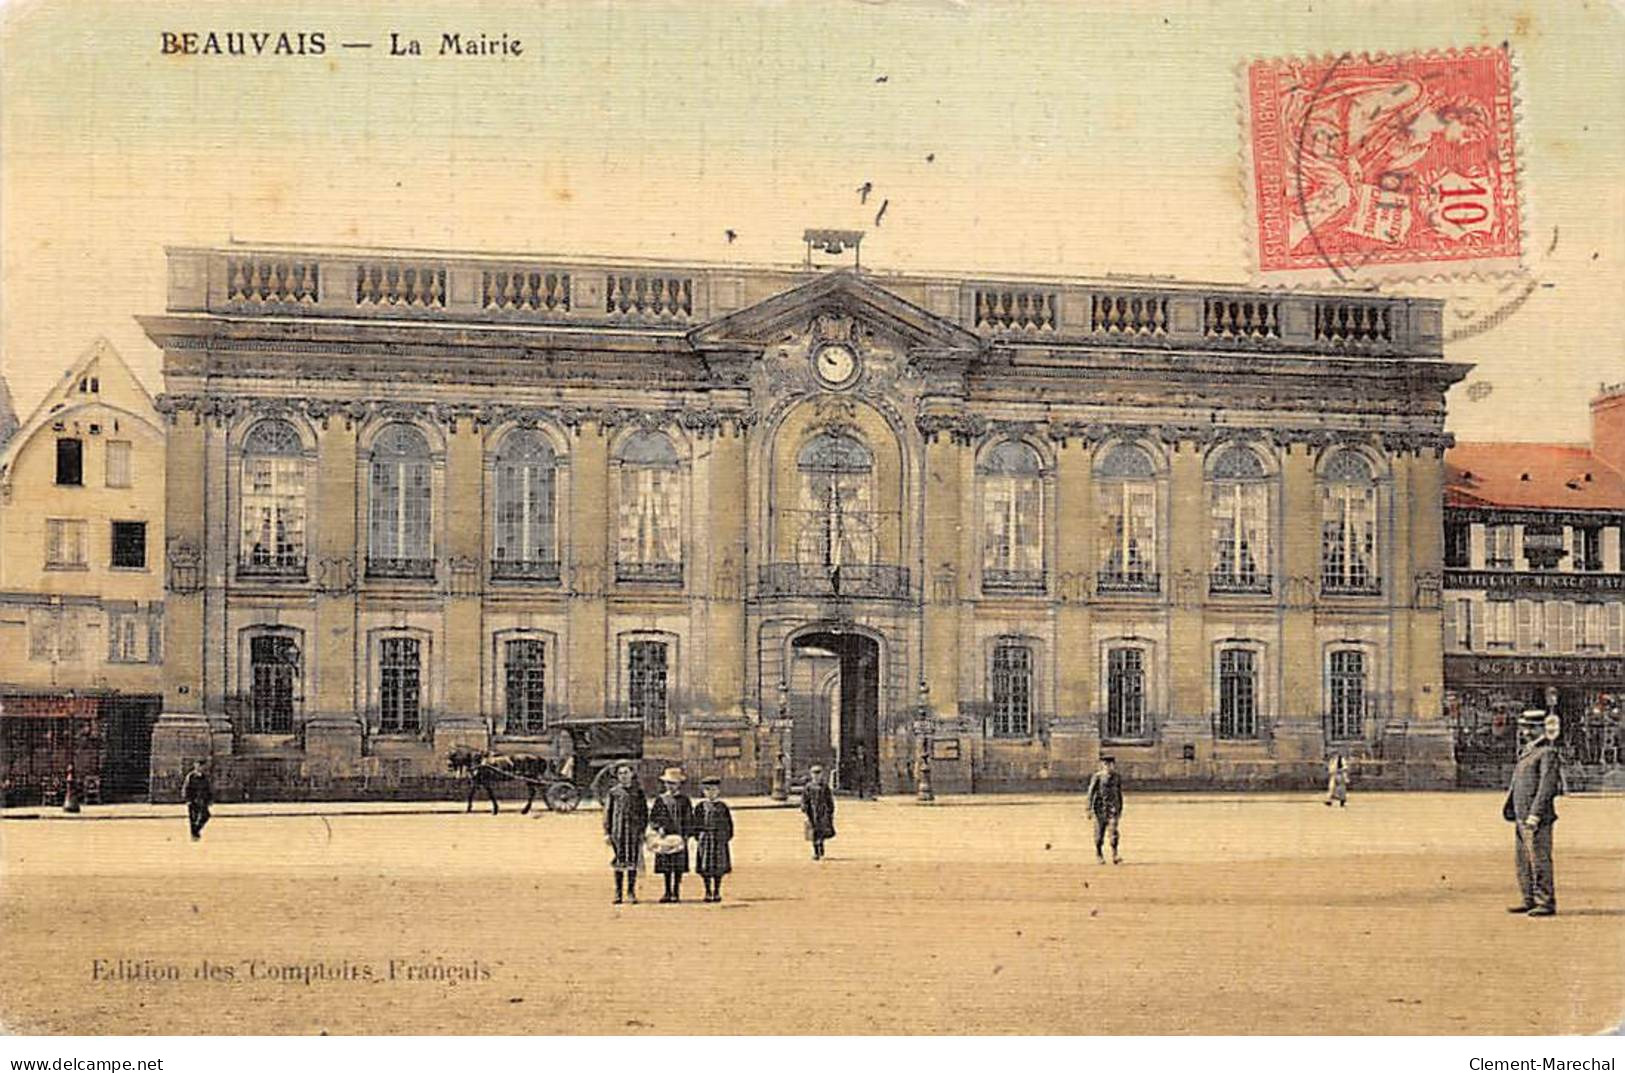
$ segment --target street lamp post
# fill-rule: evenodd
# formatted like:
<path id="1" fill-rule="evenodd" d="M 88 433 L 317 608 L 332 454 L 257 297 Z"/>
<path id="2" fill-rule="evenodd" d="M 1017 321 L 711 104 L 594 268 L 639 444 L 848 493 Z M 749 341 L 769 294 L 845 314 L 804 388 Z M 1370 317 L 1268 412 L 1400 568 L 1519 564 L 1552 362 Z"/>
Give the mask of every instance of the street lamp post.
<path id="1" fill-rule="evenodd" d="M 788 720 L 788 682 L 782 679 L 778 685 L 779 698 L 778 719 L 775 729 L 774 738 L 776 753 L 772 767 L 771 795 L 773 800 L 782 802 L 788 800 L 789 781 L 787 770 L 787 755 L 784 739 L 784 728 Z"/>
<path id="2" fill-rule="evenodd" d="M 933 725 L 928 698 L 928 686 L 923 676 L 919 683 L 920 702 L 918 707 L 917 736 L 919 743 L 919 754 L 917 764 L 917 802 L 922 804 L 934 802 L 934 794 L 931 779 L 931 762 L 933 731 Z"/>

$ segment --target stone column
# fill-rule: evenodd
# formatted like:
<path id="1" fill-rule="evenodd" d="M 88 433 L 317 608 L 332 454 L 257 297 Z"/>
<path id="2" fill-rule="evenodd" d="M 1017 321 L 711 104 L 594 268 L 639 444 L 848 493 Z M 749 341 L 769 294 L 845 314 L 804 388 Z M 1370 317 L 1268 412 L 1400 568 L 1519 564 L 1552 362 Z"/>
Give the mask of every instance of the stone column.
<path id="1" fill-rule="evenodd" d="M 1281 695 L 1275 737 L 1278 758 L 1283 765 L 1301 764 L 1307 777 L 1311 765 L 1317 775 L 1324 750 L 1324 730 L 1322 724 L 1322 660 L 1315 627 L 1315 594 L 1318 590 L 1320 547 L 1320 506 L 1317 494 L 1313 449 L 1303 444 L 1291 444 L 1282 450 L 1280 483 L 1279 576 Z"/>
<path id="2" fill-rule="evenodd" d="M 921 579 L 925 638 L 925 661 L 926 701 L 938 718 L 957 718 L 960 692 L 959 603 L 966 577 L 961 560 L 961 449 L 954 443 L 951 434 L 943 432 L 927 439 L 925 450 L 923 561 L 926 576 Z"/>
<path id="3" fill-rule="evenodd" d="M 154 800 L 175 800 L 192 759 L 207 759 L 215 753 L 210 721 L 205 714 L 204 664 L 205 638 L 204 557 L 208 542 L 203 526 L 205 458 L 203 420 L 197 412 L 172 413 L 166 432 L 165 583 L 163 709 L 153 731 L 150 764 L 150 794 Z"/>
<path id="4" fill-rule="evenodd" d="M 1100 675 L 1087 596 L 1090 575 L 1100 555 L 1094 545 L 1097 526 L 1090 450 L 1087 442 L 1080 438 L 1058 443 L 1051 509 L 1053 520 L 1046 535 L 1050 543 L 1052 600 L 1056 601 L 1056 707 L 1051 742 L 1054 773 L 1064 780 L 1084 778 L 1098 760 L 1100 729 L 1096 704 Z"/>
<path id="5" fill-rule="evenodd" d="M 1443 556 L 1442 531 L 1443 460 L 1435 451 L 1424 449 L 1410 461 L 1409 541 L 1412 570 L 1409 619 L 1410 725 L 1408 729 L 1406 784 L 1412 786 L 1452 787 L 1456 780 L 1453 736 L 1443 712 L 1442 585 Z"/>
<path id="6" fill-rule="evenodd" d="M 566 580 L 570 597 L 568 620 L 569 672 L 568 704 L 572 718 L 602 718 L 613 701 L 614 685 L 606 677 L 614 672 L 613 638 L 608 638 L 606 594 L 614 572 L 614 547 L 609 528 L 614 491 L 610 486 L 611 470 L 608 464 L 609 431 L 599 424 L 583 424 L 576 434 L 572 461 L 570 518 L 572 559 Z"/>
<path id="7" fill-rule="evenodd" d="M 363 719 L 366 703 L 365 645 L 357 630 L 357 588 L 364 555 L 365 531 L 358 526 L 365 476 L 357 464 L 357 430 L 352 419 L 334 414 L 318 430 L 318 452 L 307 496 L 312 510 L 307 558 L 315 588 L 315 635 L 306 642 L 314 685 L 314 702 L 306 716 L 304 737 L 307 763 L 315 776 L 355 773 L 363 751 Z"/>
<path id="8" fill-rule="evenodd" d="M 744 597 L 751 579 L 746 578 L 745 504 L 749 502 L 745 466 L 746 435 L 740 430 L 723 427 L 710 442 L 709 493 L 710 512 L 703 528 L 703 550 L 710 558 L 710 599 L 706 601 L 706 691 L 709 709 L 705 715 L 743 717 L 746 685 Z"/>
<path id="9" fill-rule="evenodd" d="M 1164 591 L 1171 596 L 1168 620 L 1169 673 L 1165 749 L 1195 741 L 1197 762 L 1207 764 L 1212 762 L 1212 738 L 1205 689 L 1210 672 L 1208 651 L 1204 633 L 1204 608 L 1207 586 L 1208 535 L 1201 452 L 1192 443 L 1181 443 L 1170 446 L 1170 462 L 1167 561 L 1162 570 Z"/>
<path id="10" fill-rule="evenodd" d="M 434 715 L 433 740 L 435 757 L 443 757 L 459 745 L 483 749 L 489 745 L 489 733 L 481 706 L 481 680 L 485 673 L 482 612 L 485 563 L 484 436 L 469 418 L 451 418 L 447 420 L 443 540 L 446 576 L 443 612 L 444 707 Z"/>

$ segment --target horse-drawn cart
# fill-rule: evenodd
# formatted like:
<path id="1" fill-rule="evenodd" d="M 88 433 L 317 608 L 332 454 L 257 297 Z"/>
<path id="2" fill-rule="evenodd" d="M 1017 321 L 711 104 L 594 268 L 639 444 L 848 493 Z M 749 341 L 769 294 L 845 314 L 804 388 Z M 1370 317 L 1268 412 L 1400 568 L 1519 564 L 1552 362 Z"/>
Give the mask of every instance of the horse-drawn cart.
<path id="1" fill-rule="evenodd" d="M 623 760 L 636 764 L 643 755 L 643 726 L 640 720 L 567 720 L 553 723 L 554 747 L 552 757 L 526 752 L 484 752 L 468 747 L 455 748 L 448 756 L 448 768 L 469 780 L 467 810 L 471 811 L 475 796 L 483 788 L 489 798 L 495 815 L 499 810 L 495 789 L 496 782 L 519 781 L 527 785 L 528 797 L 522 813 L 530 812 L 538 793 L 549 810 L 562 813 L 575 811 L 585 791 L 602 801 L 613 780 L 613 771 Z"/>

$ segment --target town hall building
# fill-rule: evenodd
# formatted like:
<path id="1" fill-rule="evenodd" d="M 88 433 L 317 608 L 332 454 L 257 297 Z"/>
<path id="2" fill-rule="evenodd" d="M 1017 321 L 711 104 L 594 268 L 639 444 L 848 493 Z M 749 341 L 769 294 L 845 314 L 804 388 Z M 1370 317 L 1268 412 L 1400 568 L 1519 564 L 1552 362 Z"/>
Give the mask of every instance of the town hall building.
<path id="1" fill-rule="evenodd" d="M 1375 785 L 1449 786 L 1455 777 L 1451 733 L 1441 713 L 1443 395 L 1468 367 L 1443 361 L 1441 305 L 1432 301 L 1113 280 L 981 279 L 832 267 L 771 268 L 428 253 L 232 247 L 170 249 L 168 310 L 140 320 L 164 355 L 167 450 L 163 709 L 152 742 L 154 793 L 171 793 L 192 758 L 213 758 L 217 784 L 262 796 L 403 794 L 444 776 L 452 747 L 555 753 L 563 726 L 607 719 L 640 725 L 646 766 L 674 763 L 752 793 L 821 762 L 847 787 L 912 790 L 925 762 L 939 791 L 1079 786 L 1105 750 L 1138 785 L 1293 786 L 1321 778 L 1329 754 L 1343 751 Z M 855 233 L 809 233 L 809 249 L 837 253 Z"/>

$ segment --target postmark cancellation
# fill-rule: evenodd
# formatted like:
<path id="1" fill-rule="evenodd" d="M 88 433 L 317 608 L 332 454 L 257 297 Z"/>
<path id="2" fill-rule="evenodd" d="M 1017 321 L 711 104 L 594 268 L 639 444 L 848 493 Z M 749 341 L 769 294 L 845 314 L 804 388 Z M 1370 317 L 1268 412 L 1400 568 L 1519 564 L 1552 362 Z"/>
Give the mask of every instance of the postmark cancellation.
<path id="1" fill-rule="evenodd" d="M 1255 272 L 1263 279 L 1283 283 L 1351 283 L 1434 276 L 1486 275 L 1515 271 L 1522 266 L 1524 234 L 1515 129 L 1514 59 L 1505 47 L 1370 56 L 1346 54 L 1313 58 L 1259 59 L 1242 70 L 1243 149 Z"/>

